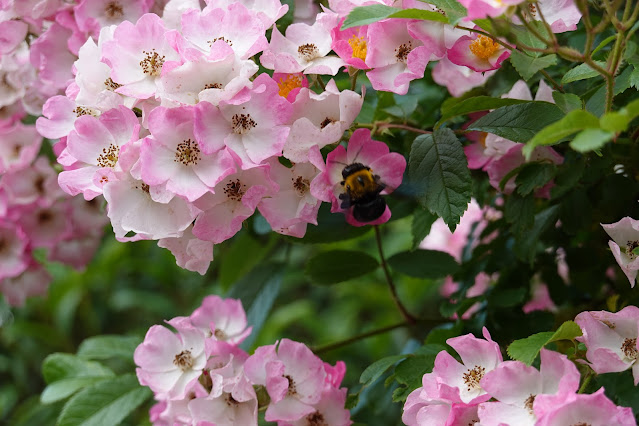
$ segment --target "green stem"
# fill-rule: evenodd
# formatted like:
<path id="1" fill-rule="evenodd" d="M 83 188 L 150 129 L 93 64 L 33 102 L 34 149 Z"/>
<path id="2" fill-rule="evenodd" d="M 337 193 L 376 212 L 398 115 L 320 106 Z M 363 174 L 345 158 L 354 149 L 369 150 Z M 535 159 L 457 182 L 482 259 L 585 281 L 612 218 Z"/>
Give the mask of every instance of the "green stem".
<path id="1" fill-rule="evenodd" d="M 316 80 L 319 85 L 324 92 L 326 89 L 325 83 L 323 81 L 320 75 L 316 75 Z"/>
<path id="2" fill-rule="evenodd" d="M 621 63 L 622 54 L 625 47 L 625 43 L 626 39 L 624 33 L 624 29 L 623 24 L 619 23 L 619 25 L 616 25 L 617 31 L 617 35 L 616 40 L 608 59 L 607 68 L 608 75 L 606 78 L 606 95 L 605 112 L 611 112 L 614 98 L 614 77 L 618 70 Z M 624 12 L 624 19 L 628 19 L 630 12 L 629 1 L 626 5 Z"/>
<path id="3" fill-rule="evenodd" d="M 536 0 L 535 3 L 536 9 L 542 22 L 545 27 L 548 34 L 550 35 L 553 47 L 554 46 L 558 46 L 558 42 L 556 36 L 552 30 L 551 26 L 550 25 L 545 18 L 541 9 L 538 2 Z"/>
<path id="4" fill-rule="evenodd" d="M 377 245 L 381 263 L 391 294 L 393 300 L 398 309 L 405 320 L 409 324 L 415 324 L 416 318 L 409 313 L 400 301 L 395 285 L 393 281 L 384 256 L 381 237 L 379 228 L 376 224 L 374 227 Z"/>
<path id="5" fill-rule="evenodd" d="M 586 31 L 586 43 L 584 51 L 584 55 L 587 59 L 591 57 L 591 53 L 592 47 L 594 40 L 594 35 L 592 24 L 590 17 L 588 3 L 584 0 L 577 0 L 578 7 L 582 14 L 582 20 L 584 24 Z"/>
<path id="6" fill-rule="evenodd" d="M 317 347 L 312 349 L 315 354 L 319 354 L 337 349 L 367 338 L 370 337 L 388 332 L 398 328 L 404 327 L 409 325 L 407 321 L 403 321 L 399 323 L 373 330 L 353 336 L 344 340 L 339 341 L 329 344 Z"/>
<path id="7" fill-rule="evenodd" d="M 360 70 L 358 70 L 354 72 L 351 77 L 351 91 L 355 91 L 356 89 L 357 80 Z"/>
<path id="8" fill-rule="evenodd" d="M 565 93 L 565 92 L 562 86 L 553 79 L 546 71 L 542 69 L 540 72 L 551 84 L 554 88 L 556 90 L 560 91 L 561 93 Z"/>
<path id="9" fill-rule="evenodd" d="M 592 373 L 590 369 L 589 369 L 584 378 L 583 382 L 578 391 L 578 394 L 580 394 L 584 393 L 592 378 Z"/>
<path id="10" fill-rule="evenodd" d="M 639 2 L 637 2 L 631 16 L 626 20 L 623 23 L 624 27 L 627 28 L 631 27 L 635 22 L 639 16 Z"/>
<path id="11" fill-rule="evenodd" d="M 416 128 L 411 126 L 400 124 L 398 124 L 383 122 L 381 123 L 376 124 L 376 128 L 378 132 L 383 129 L 386 128 L 394 128 L 401 129 L 409 131 L 416 133 L 425 134 L 430 134 L 433 132 Z"/>
<path id="12" fill-rule="evenodd" d="M 521 21 L 528 31 L 532 34 L 539 40 L 548 46 L 555 46 L 555 44 L 552 40 L 548 40 L 538 32 L 536 28 L 528 23 L 528 22 L 525 18 L 521 10 L 517 10 L 517 15 Z"/>

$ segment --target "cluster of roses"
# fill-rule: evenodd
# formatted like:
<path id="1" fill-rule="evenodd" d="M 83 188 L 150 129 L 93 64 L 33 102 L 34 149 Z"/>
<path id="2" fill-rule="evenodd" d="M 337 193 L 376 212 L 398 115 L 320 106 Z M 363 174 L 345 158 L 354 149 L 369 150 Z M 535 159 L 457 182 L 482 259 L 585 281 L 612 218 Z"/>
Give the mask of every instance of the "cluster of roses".
<path id="1" fill-rule="evenodd" d="M 316 43 L 327 42 L 314 28 L 336 27 L 338 15 L 326 12 L 318 15 L 314 25 L 292 24 L 288 31 L 300 30 L 306 42 L 296 45 L 296 59 L 307 65 L 299 69 L 285 69 L 286 73 L 257 74 L 258 66 L 249 58 L 261 52 L 263 66 L 273 54 L 276 37 L 268 44 L 265 33 L 287 9 L 278 1 L 248 6 L 239 2 L 210 1 L 202 10 L 198 2 L 172 1 L 167 4 L 162 18 L 155 14 L 144 14 L 136 21 L 101 27 L 96 44 L 91 37 L 79 49 L 79 56 L 73 67 L 75 77 L 67 87 L 65 96 L 53 96 L 45 104 L 36 128 L 46 137 L 61 139 L 54 149 L 65 169 L 59 176 L 59 184 L 69 195 L 83 194 L 88 201 L 102 194 L 107 202 L 107 213 L 118 240 L 154 239 L 174 253 L 180 266 L 204 273 L 212 259 L 213 245 L 228 239 L 240 230 L 243 222 L 258 209 L 276 232 L 302 238 L 308 223 L 315 223 L 321 201 L 332 202 L 334 211 L 341 211 L 339 196 L 343 191 L 341 170 L 355 161 L 373 169 L 384 186 L 384 193 L 392 192 L 401 182 L 406 163 L 401 154 L 391 153 L 385 144 L 372 140 L 369 130 L 354 131 L 346 150 L 339 146 L 324 160 L 319 148 L 339 142 L 361 109 L 363 97 L 350 90 L 340 91 L 332 80 L 320 95 L 310 90 L 303 72 L 319 72 L 311 63 L 322 63 Z M 391 216 L 388 207 L 380 217 L 371 223 L 382 223 Z M 347 210 L 348 222 L 362 226 Z M 288 167 L 280 162 L 282 155 L 292 163 Z M 326 57 L 329 63 L 342 60 Z"/>
<path id="2" fill-rule="evenodd" d="M 27 297 L 45 293 L 51 278 L 44 268 L 34 259 L 33 250 L 42 248 L 47 250 L 47 259 L 64 263 L 80 270 L 86 266 L 99 246 L 106 220 L 98 204 L 72 198 L 60 190 L 57 181 L 57 174 L 46 156 L 37 156 L 42 140 L 33 126 L 23 125 L 20 121 L 0 127 L 0 224 L 0 291 L 10 305 L 21 306 Z"/>
<path id="3" fill-rule="evenodd" d="M 47 259 L 64 263 L 78 269 L 84 268 L 99 245 L 106 221 L 98 203 L 71 198 L 59 189 L 57 174 L 46 155 L 39 155 L 42 139 L 35 127 L 21 122 L 27 115 L 40 115 L 43 101 L 66 87 L 66 79 L 58 71 L 64 70 L 69 76 L 73 58 L 66 44 L 56 44 L 51 37 L 58 30 L 52 18 L 63 3 L 59 1 L 1 1 L 0 7 L 0 291 L 10 305 L 21 306 L 27 297 L 44 293 L 51 278 L 45 270 L 34 258 L 34 249 L 47 249 Z"/>
<path id="4" fill-rule="evenodd" d="M 23 74 L 32 76 L 31 96 L 19 84 L 11 94 L 16 98 L 47 100 L 37 123 L 38 132 L 49 139 L 61 139 L 54 149 L 64 170 L 58 180 L 63 190 L 73 196 L 82 193 L 87 201 L 104 194 L 108 215 L 118 240 L 153 239 L 173 252 L 179 265 L 204 274 L 212 258 L 212 247 L 234 235 L 257 208 L 276 232 L 302 237 L 308 223 L 316 224 L 320 202 L 332 202 L 334 211 L 341 211 L 341 169 L 355 161 L 373 169 L 388 194 L 400 184 L 406 161 L 398 154 L 390 154 L 383 144 L 373 141 L 364 129 L 353 134 L 347 152 L 339 147 L 324 161 L 318 149 L 339 142 L 360 111 L 363 97 L 350 90 L 340 91 L 332 80 L 319 95 L 309 89 L 306 74 L 335 74 L 341 70 L 365 70 L 374 89 L 406 94 L 410 80 L 423 77 L 428 61 L 440 60 L 433 77 L 456 95 L 479 84 L 510 55 L 502 43 L 437 22 L 391 19 L 341 31 L 342 22 L 353 7 L 377 2 L 332 1 L 319 15 L 310 1 L 296 1 L 296 17 L 308 20 L 290 25 L 283 36 L 274 24 L 289 9 L 278 0 L 263 2 L 215 0 L 206 1 L 184 0 L 156 1 L 81 0 L 75 4 L 59 0 L 5 1 L 1 5 L 4 14 L 0 29 L 6 48 L 29 50 L 25 38 L 37 37 L 31 44 L 26 70 L 4 66 L 9 83 Z M 570 1 L 551 6 L 542 1 L 537 12 L 530 11 L 528 19 L 539 19 L 542 12 L 556 32 L 574 29 L 581 15 Z M 484 6 L 467 4 L 470 19 L 496 15 Z M 401 7 L 437 10 L 426 3 L 405 0 Z M 259 53 L 261 65 L 274 71 L 273 77 L 259 72 L 254 57 Z M 391 216 L 388 209 L 373 223 L 382 223 Z M 346 211 L 350 224 L 361 225 L 350 211 Z M 38 102 L 32 102 L 31 115 L 40 113 Z M 289 168 L 280 162 L 282 155 L 293 164 Z M 265 36 L 272 27 L 270 42 Z M 320 84 L 318 75 L 310 80 Z"/>
<path id="5" fill-rule="evenodd" d="M 239 300 L 208 296 L 190 317 L 178 317 L 167 322 L 177 333 L 158 325 L 150 327 L 143 343 L 135 350 L 134 359 L 138 367 L 136 371 L 141 384 L 151 388 L 158 403 L 150 409 L 151 419 L 154 425 L 179 425 L 214 424 L 219 426 L 232 425 L 258 425 L 257 410 L 266 406 L 265 419 L 282 425 L 320 425 L 345 426 L 351 424 L 349 411 L 344 408 L 347 388 L 339 388 L 347 367 L 341 361 L 332 367 L 313 354 L 304 344 L 285 339 L 276 344 L 259 347 L 250 356 L 238 346 L 251 332 L 251 327 L 247 327 L 246 315 Z"/>
<path id="6" fill-rule="evenodd" d="M 444 350 L 437 355 L 432 373 L 423 375 L 422 386 L 409 395 L 404 407 L 403 422 L 408 425 L 439 424 L 480 424 L 484 426 L 513 425 L 521 426 L 598 425 L 632 426 L 637 424 L 631 408 L 617 406 L 605 396 L 603 387 L 591 394 L 579 393 L 581 375 L 573 362 L 565 355 L 542 348 L 540 370 L 519 361 L 504 361 L 499 347 L 484 327 L 483 334 L 485 339 L 479 339 L 470 334 L 449 339 L 447 343 L 460 355 L 461 363 Z M 624 371 L 632 367 L 635 384 L 639 383 L 639 376 L 637 339 L 639 327 L 639 307 L 629 306 L 616 313 L 602 311 L 580 313 L 574 321 L 582 328 L 583 336 L 576 338 L 586 345 L 586 363 L 597 374 Z"/>

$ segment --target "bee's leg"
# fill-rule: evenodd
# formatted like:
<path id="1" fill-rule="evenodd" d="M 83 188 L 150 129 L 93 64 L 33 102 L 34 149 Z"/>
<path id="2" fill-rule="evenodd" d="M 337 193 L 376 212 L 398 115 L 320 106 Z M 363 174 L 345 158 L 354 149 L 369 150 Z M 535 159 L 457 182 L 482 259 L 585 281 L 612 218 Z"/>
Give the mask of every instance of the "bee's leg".
<path id="1" fill-rule="evenodd" d="M 350 197 L 348 194 L 347 194 L 344 193 L 339 195 L 339 199 L 343 201 L 342 202 L 340 205 L 340 208 L 345 209 L 349 208 L 352 205 Z"/>

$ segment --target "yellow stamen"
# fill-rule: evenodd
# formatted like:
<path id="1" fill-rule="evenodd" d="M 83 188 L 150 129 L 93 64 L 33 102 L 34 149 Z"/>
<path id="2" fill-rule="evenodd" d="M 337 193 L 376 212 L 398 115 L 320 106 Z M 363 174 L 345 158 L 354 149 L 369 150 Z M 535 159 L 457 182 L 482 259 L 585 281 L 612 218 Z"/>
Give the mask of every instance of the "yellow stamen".
<path id="1" fill-rule="evenodd" d="M 495 54 L 499 49 L 500 45 L 490 38 L 482 35 L 479 35 L 477 39 L 472 42 L 469 47 L 470 50 L 473 54 L 481 59 L 486 60 Z"/>
<path id="2" fill-rule="evenodd" d="M 364 38 L 354 35 L 347 41 L 351 47 L 353 52 L 352 55 L 353 58 L 358 58 L 362 60 L 366 60 L 367 50 L 367 44 Z"/>
<path id="3" fill-rule="evenodd" d="M 486 149 L 486 138 L 488 134 L 489 133 L 481 132 L 480 131 L 479 139 L 478 137 L 480 145 L 485 149 Z"/>
<path id="4" fill-rule="evenodd" d="M 279 91 L 279 95 L 286 98 L 292 90 L 302 87 L 302 77 L 296 74 L 292 74 L 284 78 L 280 78 L 278 83 Z"/>

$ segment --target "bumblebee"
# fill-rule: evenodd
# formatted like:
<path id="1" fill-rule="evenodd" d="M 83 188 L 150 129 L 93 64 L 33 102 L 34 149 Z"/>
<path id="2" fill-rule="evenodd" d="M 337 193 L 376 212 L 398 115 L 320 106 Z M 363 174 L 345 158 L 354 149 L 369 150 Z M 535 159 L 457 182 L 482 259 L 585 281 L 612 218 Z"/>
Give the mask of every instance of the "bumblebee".
<path id="1" fill-rule="evenodd" d="M 353 217 L 360 222 L 370 222 L 375 220 L 382 216 L 386 208 L 386 200 L 379 194 L 385 189 L 385 185 L 379 181 L 380 177 L 374 174 L 370 168 L 360 163 L 353 163 L 344 167 L 342 174 L 343 179 L 340 183 L 344 188 L 345 192 L 339 195 L 339 199 L 342 200 L 340 207 L 345 210 L 353 206 Z"/>

